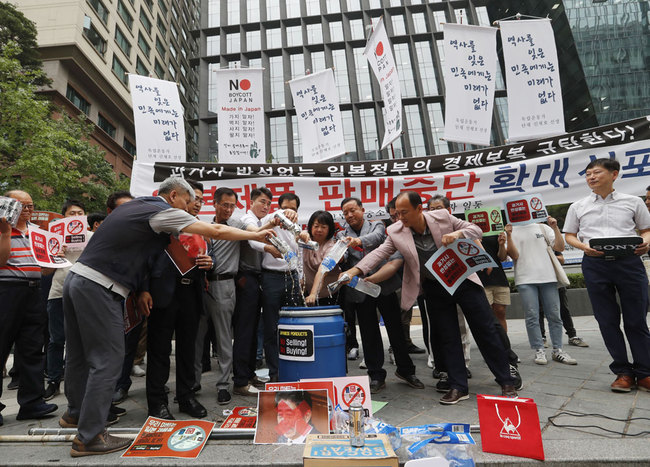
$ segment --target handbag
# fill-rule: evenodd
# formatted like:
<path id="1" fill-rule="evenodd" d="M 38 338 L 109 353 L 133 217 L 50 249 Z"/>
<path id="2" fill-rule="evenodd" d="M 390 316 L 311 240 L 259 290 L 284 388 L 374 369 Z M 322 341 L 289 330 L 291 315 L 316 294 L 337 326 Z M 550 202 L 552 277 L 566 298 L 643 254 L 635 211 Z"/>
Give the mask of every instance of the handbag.
<path id="1" fill-rule="evenodd" d="M 558 288 L 563 287 L 569 287 L 570 282 L 567 275 L 554 252 L 549 239 L 546 234 L 545 230 L 540 223 L 539 227 L 545 239 L 547 245 L 546 250 L 552 263 L 553 267 L 557 280 Z"/>

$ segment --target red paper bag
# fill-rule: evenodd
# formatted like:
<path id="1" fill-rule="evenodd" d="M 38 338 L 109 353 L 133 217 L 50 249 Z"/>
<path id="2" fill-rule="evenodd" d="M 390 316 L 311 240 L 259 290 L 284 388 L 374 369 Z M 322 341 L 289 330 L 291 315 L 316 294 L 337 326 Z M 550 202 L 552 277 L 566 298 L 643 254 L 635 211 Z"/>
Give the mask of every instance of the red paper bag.
<path id="1" fill-rule="evenodd" d="M 486 452 L 544 460 L 544 453 L 537 407 L 533 399 L 527 398 L 513 398 L 485 395 L 478 395 L 477 397 L 482 449 Z"/>

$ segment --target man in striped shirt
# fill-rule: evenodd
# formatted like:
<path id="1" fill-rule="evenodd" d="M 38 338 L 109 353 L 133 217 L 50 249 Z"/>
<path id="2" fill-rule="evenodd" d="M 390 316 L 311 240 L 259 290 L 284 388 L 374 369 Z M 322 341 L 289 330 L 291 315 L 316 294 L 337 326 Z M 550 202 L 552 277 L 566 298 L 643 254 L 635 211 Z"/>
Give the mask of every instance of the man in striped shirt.
<path id="1" fill-rule="evenodd" d="M 20 409 L 17 415 L 17 420 L 41 418 L 57 410 L 57 405 L 46 403 L 43 398 L 43 338 L 46 319 L 41 302 L 40 291 L 41 270 L 31 253 L 29 242 L 29 222 L 34 206 L 31 196 L 26 192 L 15 190 L 4 195 L 16 199 L 22 203 L 23 210 L 16 226 L 12 227 L 5 218 L 0 219 L 0 302 L 3 306 L 0 310 L 0 366 L 4 366 L 13 344 L 15 344 L 20 380 L 17 396 Z M 0 412 L 6 406 L 0 402 Z M 4 422 L 0 413 L 0 425 Z M 0 398 L 3 392 L 0 384 Z"/>

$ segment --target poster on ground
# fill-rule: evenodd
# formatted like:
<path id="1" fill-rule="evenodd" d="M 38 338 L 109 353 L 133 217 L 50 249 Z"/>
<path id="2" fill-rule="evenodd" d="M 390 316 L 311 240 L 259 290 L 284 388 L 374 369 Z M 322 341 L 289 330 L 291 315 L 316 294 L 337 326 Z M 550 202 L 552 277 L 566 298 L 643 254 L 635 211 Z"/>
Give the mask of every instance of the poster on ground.
<path id="1" fill-rule="evenodd" d="M 220 428 L 223 429 L 254 429 L 256 426 L 257 416 L 258 412 L 256 407 L 235 407 L 222 424 Z"/>
<path id="2" fill-rule="evenodd" d="M 202 420 L 168 420 L 152 417 L 148 417 L 133 443 L 122 455 L 122 457 L 148 457 L 197 458 L 204 447 L 215 424 L 215 423 Z"/>

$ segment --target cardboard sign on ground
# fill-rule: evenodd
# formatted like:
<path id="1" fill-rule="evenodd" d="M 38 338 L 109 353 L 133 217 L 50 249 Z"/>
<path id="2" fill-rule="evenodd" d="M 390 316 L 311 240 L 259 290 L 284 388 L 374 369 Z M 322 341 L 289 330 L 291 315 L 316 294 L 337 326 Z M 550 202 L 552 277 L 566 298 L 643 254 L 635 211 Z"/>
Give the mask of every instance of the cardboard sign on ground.
<path id="1" fill-rule="evenodd" d="M 383 434 L 368 434 L 365 438 L 365 446 L 360 448 L 352 447 L 348 435 L 340 434 L 330 435 L 308 435 L 303 455 L 303 467 L 353 467 L 362 466 L 385 467 L 399 467 L 399 460 L 392 448 L 388 437 Z"/>

